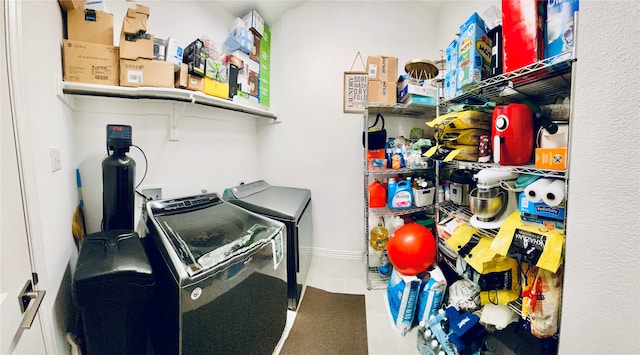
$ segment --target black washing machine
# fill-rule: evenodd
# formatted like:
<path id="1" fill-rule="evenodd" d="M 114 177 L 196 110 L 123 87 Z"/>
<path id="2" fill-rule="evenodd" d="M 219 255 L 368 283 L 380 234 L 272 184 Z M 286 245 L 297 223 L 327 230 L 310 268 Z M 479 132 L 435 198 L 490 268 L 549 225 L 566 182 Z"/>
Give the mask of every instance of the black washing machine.
<path id="1" fill-rule="evenodd" d="M 284 256 L 284 224 L 249 211 L 222 200 L 216 193 L 150 202 L 146 206 L 147 236 L 144 240 L 156 280 L 156 291 L 152 303 L 152 318 L 151 331 L 154 354 L 271 354 L 280 340 L 286 324 L 287 310 L 287 292 Z"/>
<path id="2" fill-rule="evenodd" d="M 279 186 L 273 186 L 263 180 L 260 180 L 225 189 L 223 199 L 248 210 L 284 223 L 286 227 L 286 244 L 285 242 L 289 309 L 296 310 L 299 304 L 302 287 L 305 283 L 311 260 L 311 253 L 301 253 L 300 248 L 310 248 L 313 234 L 311 193 L 310 189 Z"/>

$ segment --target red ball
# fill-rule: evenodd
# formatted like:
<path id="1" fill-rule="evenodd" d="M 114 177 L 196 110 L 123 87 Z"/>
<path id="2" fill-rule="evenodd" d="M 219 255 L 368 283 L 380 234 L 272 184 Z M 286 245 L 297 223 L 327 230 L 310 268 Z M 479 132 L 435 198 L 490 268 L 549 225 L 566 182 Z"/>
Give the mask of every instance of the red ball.
<path id="1" fill-rule="evenodd" d="M 396 270 L 404 275 L 416 275 L 427 270 L 434 262 L 436 255 L 436 242 L 434 236 L 428 228 L 415 223 L 406 224 L 397 229 L 392 236 L 388 238 L 387 251 L 389 259 Z"/>

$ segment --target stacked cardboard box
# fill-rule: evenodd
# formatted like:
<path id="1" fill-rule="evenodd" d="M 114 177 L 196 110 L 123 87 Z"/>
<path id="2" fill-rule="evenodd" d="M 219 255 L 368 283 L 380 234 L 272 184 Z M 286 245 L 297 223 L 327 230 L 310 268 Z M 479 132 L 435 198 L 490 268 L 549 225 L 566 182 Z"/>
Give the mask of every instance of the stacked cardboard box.
<path id="1" fill-rule="evenodd" d="M 123 20 L 120 35 L 120 85 L 130 87 L 148 86 L 155 87 L 174 87 L 174 68 L 172 63 L 158 60 L 154 60 L 154 35 L 147 32 L 147 22 L 150 11 L 149 7 L 135 4 L 135 7 L 129 8 Z"/>
<path id="2" fill-rule="evenodd" d="M 368 102 L 372 103 L 395 104 L 397 100 L 397 94 L 396 85 L 398 58 L 394 57 L 380 55 L 382 56 L 368 56 L 367 59 L 368 83 Z"/>
<path id="3" fill-rule="evenodd" d="M 119 78 L 118 57 L 118 47 L 113 46 L 113 15 L 106 12 L 83 8 L 82 4 L 75 1 L 64 1 L 60 4 L 66 9 L 67 37 L 63 42 L 63 63 L 64 81 L 108 85 L 118 85 Z"/>

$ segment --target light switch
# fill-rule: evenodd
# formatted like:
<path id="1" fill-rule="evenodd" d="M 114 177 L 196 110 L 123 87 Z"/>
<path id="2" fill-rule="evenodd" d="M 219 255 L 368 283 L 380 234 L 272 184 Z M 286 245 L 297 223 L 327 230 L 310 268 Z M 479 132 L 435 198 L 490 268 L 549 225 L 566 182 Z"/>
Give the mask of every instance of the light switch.
<path id="1" fill-rule="evenodd" d="M 55 172 L 61 169 L 61 159 L 60 148 L 58 147 L 50 147 L 50 151 L 51 167 L 52 172 Z"/>

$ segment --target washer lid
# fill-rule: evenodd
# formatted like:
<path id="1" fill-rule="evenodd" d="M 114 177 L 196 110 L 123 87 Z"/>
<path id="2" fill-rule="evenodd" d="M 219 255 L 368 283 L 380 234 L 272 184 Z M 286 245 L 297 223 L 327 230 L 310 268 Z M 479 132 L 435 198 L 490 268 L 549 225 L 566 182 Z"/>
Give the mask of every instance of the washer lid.
<path id="1" fill-rule="evenodd" d="M 162 234 L 172 247 L 188 273 L 192 276 L 216 266 L 233 257 L 268 242 L 283 229 L 282 223 L 267 218 L 254 213 L 249 212 L 234 205 L 223 201 L 215 194 L 210 194 L 183 198 L 151 202 L 148 207 L 149 217 L 154 219 L 158 228 L 162 230 Z"/>
<path id="2" fill-rule="evenodd" d="M 280 186 L 273 186 L 261 180 L 250 183 L 241 185 L 225 190 L 224 197 L 227 201 L 259 214 L 281 219 L 296 220 L 301 216 L 304 209 L 311 198 L 311 192 L 309 189 Z"/>

